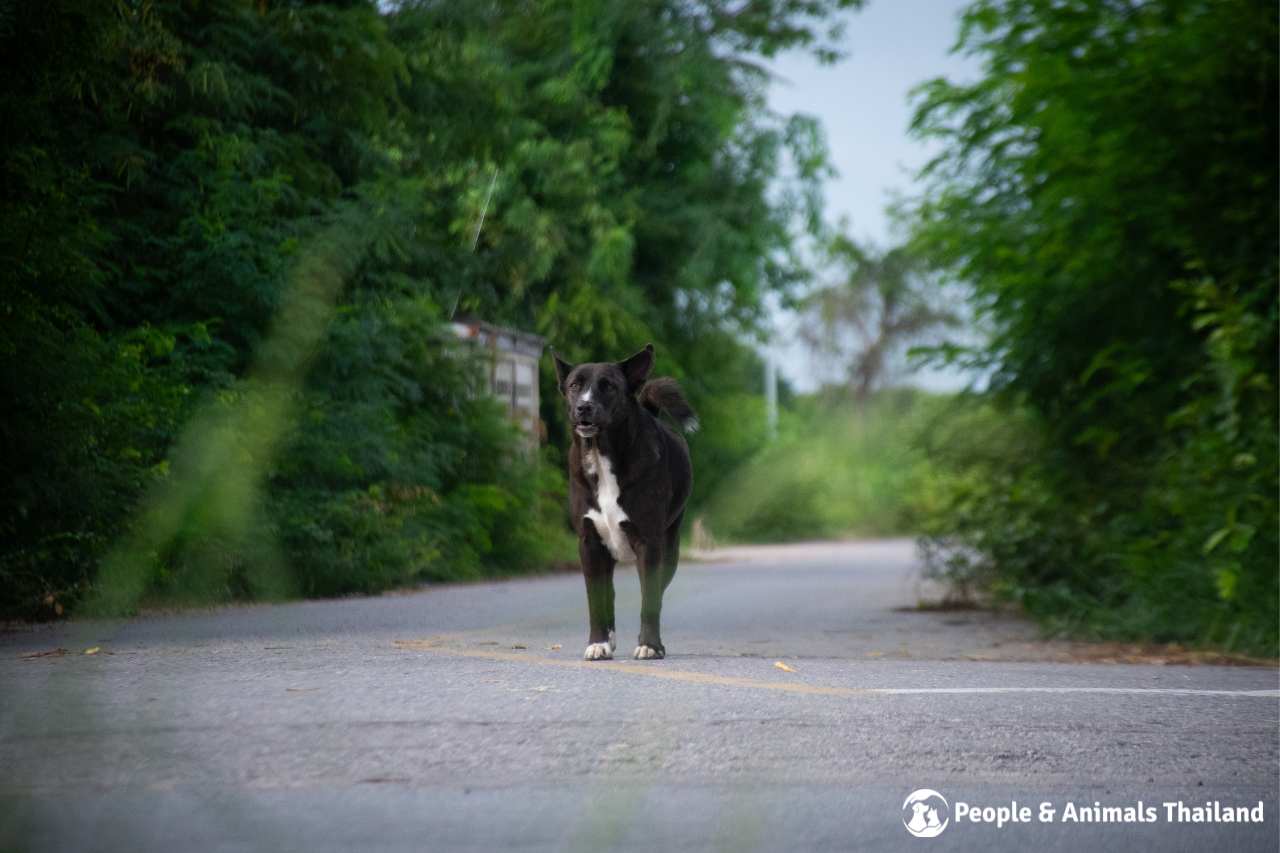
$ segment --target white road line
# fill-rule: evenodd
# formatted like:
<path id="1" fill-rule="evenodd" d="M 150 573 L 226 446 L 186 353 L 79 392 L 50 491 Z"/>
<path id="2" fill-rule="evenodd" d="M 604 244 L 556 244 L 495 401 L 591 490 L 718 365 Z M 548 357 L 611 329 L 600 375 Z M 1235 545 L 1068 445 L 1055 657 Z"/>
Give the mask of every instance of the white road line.
<path id="1" fill-rule="evenodd" d="M 944 687 L 940 688 L 865 688 L 866 692 L 871 692 L 891 695 L 972 694 L 1008 694 L 1031 693 L 1061 694 L 1167 695 L 1182 696 L 1222 696 L 1268 698 L 1280 698 L 1280 690 L 1236 690 L 1181 688 L 1078 687 Z"/>

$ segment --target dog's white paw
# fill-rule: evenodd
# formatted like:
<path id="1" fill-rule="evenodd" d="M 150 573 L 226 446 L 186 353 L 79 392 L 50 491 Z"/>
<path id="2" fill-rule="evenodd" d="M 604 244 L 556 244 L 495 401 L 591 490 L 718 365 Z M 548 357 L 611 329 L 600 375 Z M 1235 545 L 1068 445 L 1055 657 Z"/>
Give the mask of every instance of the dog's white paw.
<path id="1" fill-rule="evenodd" d="M 607 660 L 612 659 L 613 654 L 613 649 L 610 643 L 605 642 L 601 643 L 592 643 L 587 646 L 584 653 L 584 660 Z"/>
<path id="2" fill-rule="evenodd" d="M 647 645 L 640 645 L 635 648 L 633 655 L 634 659 L 640 660 L 655 659 L 660 659 L 664 657 L 664 651 Z"/>
<path id="3" fill-rule="evenodd" d="M 608 645 L 610 653 L 615 652 L 617 647 L 616 640 L 616 633 L 613 629 L 608 632 Z"/>

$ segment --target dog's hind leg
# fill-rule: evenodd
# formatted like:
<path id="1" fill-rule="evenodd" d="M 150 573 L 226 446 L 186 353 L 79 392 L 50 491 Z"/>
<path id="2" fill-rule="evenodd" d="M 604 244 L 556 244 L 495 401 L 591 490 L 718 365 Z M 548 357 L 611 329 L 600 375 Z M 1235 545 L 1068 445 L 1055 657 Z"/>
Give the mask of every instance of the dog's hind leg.
<path id="1" fill-rule="evenodd" d="M 641 588 L 641 623 L 637 646 L 633 656 L 637 659 L 660 659 L 665 657 L 665 649 L 661 641 L 660 620 L 663 595 L 667 578 L 667 571 L 662 544 L 660 540 L 648 544 L 639 550 L 637 564 Z"/>
<path id="2" fill-rule="evenodd" d="M 614 596 L 613 573 L 616 562 L 605 546 L 593 525 L 586 524 L 579 545 L 580 556 L 586 587 L 589 616 L 589 639 L 583 656 L 587 660 L 611 659 L 616 646 L 614 611 Z"/>
<path id="3" fill-rule="evenodd" d="M 683 511 L 666 531 L 664 546 L 664 566 L 663 591 L 669 586 L 675 575 L 678 565 L 680 546 L 680 535 L 683 516 Z"/>
<path id="4" fill-rule="evenodd" d="M 605 613 L 604 618 L 606 630 L 607 642 L 611 653 L 617 650 L 615 610 L 615 588 L 613 584 L 613 573 L 612 568 L 608 574 L 608 588 L 605 600 Z"/>

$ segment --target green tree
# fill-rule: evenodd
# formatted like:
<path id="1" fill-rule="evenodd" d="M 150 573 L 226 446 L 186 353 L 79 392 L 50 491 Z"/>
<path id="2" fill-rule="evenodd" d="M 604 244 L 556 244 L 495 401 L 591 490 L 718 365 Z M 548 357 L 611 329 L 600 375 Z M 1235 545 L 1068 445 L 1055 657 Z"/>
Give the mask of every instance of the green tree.
<path id="1" fill-rule="evenodd" d="M 1165 0 L 1143 4 L 1118 0 L 983 0 L 964 13 L 959 48 L 984 59 L 983 77 L 967 86 L 936 80 L 921 88 L 914 127 L 946 148 L 924 173 L 930 188 L 915 206 L 917 244 L 936 264 L 973 286 L 975 312 L 995 331 L 987 347 L 960 355 L 988 367 L 996 394 L 1033 415 L 1036 450 L 962 495 L 939 525 L 939 536 L 980 556 L 959 564 L 992 575 L 1000 587 L 1060 623 L 1110 635 L 1213 642 L 1276 653 L 1277 549 L 1277 232 L 1277 9 L 1259 0 Z"/>
<path id="2" fill-rule="evenodd" d="M 922 259 L 912 254 L 910 247 L 897 247 L 881 252 L 859 246 L 851 238 L 842 235 L 831 239 L 824 252 L 830 266 L 839 270 L 840 280 L 806 295 L 802 309 L 806 323 L 801 334 L 815 353 L 844 367 L 846 388 L 856 401 L 865 402 L 874 390 L 882 386 L 909 345 L 924 343 L 926 336 L 943 328 L 956 326 L 960 320 L 956 312 L 945 304 L 947 296 L 931 278 Z"/>

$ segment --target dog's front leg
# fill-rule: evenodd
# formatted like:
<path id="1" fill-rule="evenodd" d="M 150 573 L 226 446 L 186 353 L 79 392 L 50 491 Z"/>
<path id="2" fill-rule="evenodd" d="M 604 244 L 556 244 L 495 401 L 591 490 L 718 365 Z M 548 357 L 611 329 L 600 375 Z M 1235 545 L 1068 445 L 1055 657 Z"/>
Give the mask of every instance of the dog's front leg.
<path id="1" fill-rule="evenodd" d="M 616 648 L 613 573 L 616 562 L 604 544 L 593 524 L 586 522 L 580 542 L 580 559 L 586 586 L 589 614 L 589 640 L 583 655 L 585 660 L 604 660 L 611 659 Z"/>
<path id="2" fill-rule="evenodd" d="M 634 652 L 634 659 L 661 659 L 665 657 L 665 649 L 661 641 L 660 630 L 660 620 L 666 572 L 662 542 L 648 542 L 637 550 L 637 564 L 641 588 L 641 624 L 637 647 Z"/>

